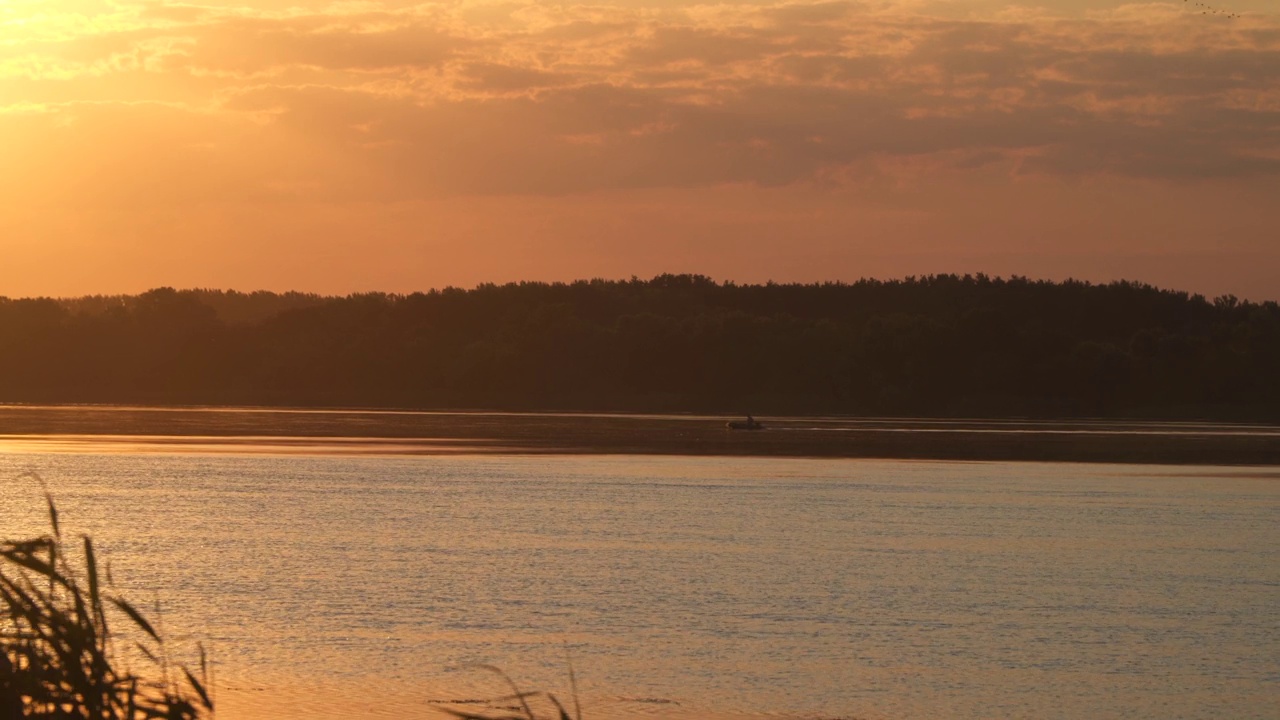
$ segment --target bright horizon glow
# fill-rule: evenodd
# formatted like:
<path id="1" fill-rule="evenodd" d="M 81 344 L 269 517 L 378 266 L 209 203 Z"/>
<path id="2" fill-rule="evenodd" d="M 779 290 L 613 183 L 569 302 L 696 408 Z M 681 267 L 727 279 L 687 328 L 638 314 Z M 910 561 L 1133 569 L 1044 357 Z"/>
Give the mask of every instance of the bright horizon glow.
<path id="1" fill-rule="evenodd" d="M 1271 0 L 1215 0 L 1216 16 L 1183 2 L 922 0 L 698 3 L 664 0 L 549 5 L 537 2 L 408 2 L 11 0 L 0 7 L 0 297 L 134 293 L 159 286 L 346 293 L 371 290 L 403 292 L 490 282 L 640 277 L 686 271 L 739 282 L 804 282 L 946 273 L 1138 281 L 1210 295 L 1280 298 L 1280 12 Z"/>

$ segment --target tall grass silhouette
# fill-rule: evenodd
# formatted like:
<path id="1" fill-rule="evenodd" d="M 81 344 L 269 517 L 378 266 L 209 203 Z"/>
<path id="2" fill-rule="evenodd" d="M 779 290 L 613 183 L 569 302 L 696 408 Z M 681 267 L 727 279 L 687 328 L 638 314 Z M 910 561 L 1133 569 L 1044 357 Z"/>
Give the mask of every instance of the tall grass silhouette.
<path id="1" fill-rule="evenodd" d="M 80 557 L 73 556 L 61 531 L 57 507 L 47 489 L 44 494 L 51 532 L 34 538 L 0 541 L 0 720 L 27 718 L 51 720 L 212 720 L 214 708 L 209 665 L 203 646 L 199 646 L 199 674 L 172 662 L 163 636 L 135 605 L 111 590 L 110 572 L 100 573 L 93 542 L 87 535 L 79 538 Z M 431 707 L 461 720 L 583 720 L 572 663 L 569 672 L 574 710 L 572 716 L 553 693 L 522 691 L 508 675 L 494 666 L 477 665 L 502 677 L 512 694 L 481 700 L 431 702 Z M 457 704 L 478 704 L 478 710 L 460 709 Z M 133 669 L 129 661 L 141 663 L 144 671 Z M 44 484 L 37 475 L 28 472 L 25 476 Z"/>
<path id="2" fill-rule="evenodd" d="M 512 678 L 498 667 L 486 664 L 479 664 L 472 667 L 492 672 L 500 676 L 511 689 L 511 694 L 477 701 L 465 701 L 484 705 L 485 709 L 478 712 L 450 706 L 460 704 L 458 700 L 433 703 L 437 708 L 460 720 L 582 720 L 582 713 L 578 695 L 575 672 L 570 662 L 569 675 L 574 711 L 573 717 L 554 694 L 544 691 L 522 691 Z M 550 705 L 551 712 L 538 713 L 530 700 L 541 700 Z"/>
<path id="3" fill-rule="evenodd" d="M 212 717 L 214 704 L 209 692 L 209 666 L 201 646 L 199 677 L 185 667 L 171 663 L 163 637 L 135 606 L 121 596 L 107 592 L 111 577 L 100 575 L 92 540 L 82 535 L 83 568 L 74 566 L 60 529 L 56 505 L 45 491 L 51 532 L 33 539 L 0 541 L 0 718 L 115 720 L 195 720 Z M 135 660 L 148 672 L 136 672 L 120 651 L 121 646 L 137 651 Z"/>

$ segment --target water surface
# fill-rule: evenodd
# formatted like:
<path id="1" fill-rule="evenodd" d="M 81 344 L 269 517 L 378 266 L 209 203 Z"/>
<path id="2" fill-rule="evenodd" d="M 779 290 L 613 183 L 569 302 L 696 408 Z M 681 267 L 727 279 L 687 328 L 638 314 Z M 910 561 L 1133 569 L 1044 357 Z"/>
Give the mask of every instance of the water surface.
<path id="1" fill-rule="evenodd" d="M 17 446 L 0 456 L 0 476 L 10 479 L 31 468 L 43 474 L 60 503 L 64 528 L 93 535 L 118 584 L 145 604 L 159 597 L 168 633 L 207 639 L 217 662 L 223 719 L 428 717 L 428 702 L 498 694 L 503 688 L 474 663 L 493 663 L 532 687 L 567 690 L 566 653 L 573 659 L 588 717 L 751 715 L 845 718 L 1274 718 L 1280 683 L 1280 484 L 1277 469 L 632 455 L 395 454 L 394 450 L 365 455 L 267 446 L 257 453 L 157 448 L 142 439 L 110 451 L 62 437 L 55 453 Z M 0 530 L 5 537 L 44 529 L 38 486 L 28 480 L 10 480 L 0 494 Z"/>
<path id="2" fill-rule="evenodd" d="M 712 456 L 819 457 L 1118 462 L 1175 464 L 1280 465 L 1280 426 L 1199 422 L 1151 422 L 1104 420 L 1017 420 L 829 417 L 767 417 L 764 432 L 735 432 L 725 429 L 727 417 L 685 414 L 453 412 L 211 407 L 52 406 L 0 405 L 0 449 L 57 450 L 60 443 L 99 444 L 95 451 L 117 451 L 133 444 L 137 450 L 258 452 L 306 449 L 306 445 L 326 445 L 315 450 L 347 453 L 391 451 L 400 454 L 436 454 L 458 452 L 705 455 Z"/>

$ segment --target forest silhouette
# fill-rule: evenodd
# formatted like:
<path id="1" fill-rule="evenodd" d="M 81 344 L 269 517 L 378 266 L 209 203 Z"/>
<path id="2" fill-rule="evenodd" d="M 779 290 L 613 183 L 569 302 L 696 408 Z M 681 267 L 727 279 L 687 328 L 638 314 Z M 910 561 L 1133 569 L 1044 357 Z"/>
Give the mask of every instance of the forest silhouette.
<path id="1" fill-rule="evenodd" d="M 1226 296 L 1212 299 L 1131 282 L 1099 284 L 949 275 L 849 283 L 740 285 L 696 275 L 661 275 L 650 280 L 493 284 L 404 295 L 373 293 L 342 297 L 161 288 L 135 296 L 0 300 L 0 402 L 241 405 L 455 409 L 683 411 L 994 417 L 1137 417 L 1280 421 L 1280 306 Z"/>

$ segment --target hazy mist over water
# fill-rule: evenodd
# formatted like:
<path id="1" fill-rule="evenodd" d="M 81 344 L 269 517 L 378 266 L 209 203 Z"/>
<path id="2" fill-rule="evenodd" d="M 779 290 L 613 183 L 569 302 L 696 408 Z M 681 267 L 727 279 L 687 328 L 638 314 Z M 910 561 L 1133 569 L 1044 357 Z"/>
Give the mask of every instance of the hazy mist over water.
<path id="1" fill-rule="evenodd" d="M 121 587 L 142 604 L 161 599 L 167 633 L 210 643 L 218 668 L 222 718 L 426 717 L 426 701 L 501 694 L 503 687 L 468 663 L 498 664 L 527 686 L 567 692 L 566 648 L 578 673 L 587 718 L 732 714 L 878 718 L 1273 718 L 1280 680 L 1280 477 L 1271 469 L 602 455 L 365 457 L 104 452 L 89 445 L 84 452 L 0 454 L 0 476 L 12 479 L 29 469 L 43 474 L 60 505 L 64 532 L 91 533 Z M 44 507 L 35 482 L 11 479 L 0 497 L 0 536 L 44 532 Z M 374 709 L 360 703 L 371 687 L 392 701 Z"/>

